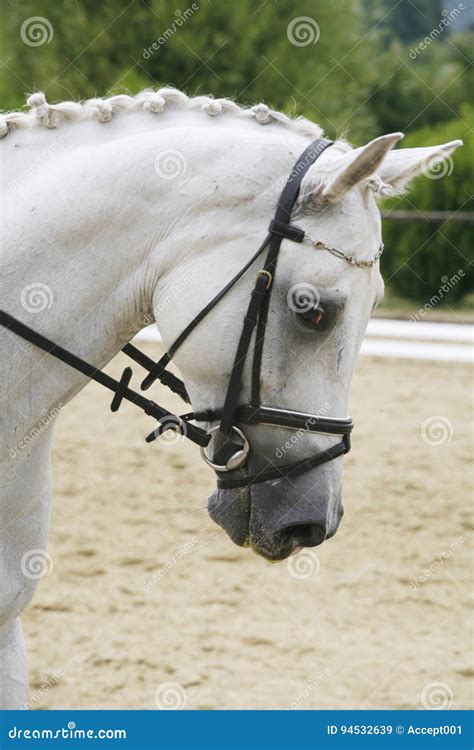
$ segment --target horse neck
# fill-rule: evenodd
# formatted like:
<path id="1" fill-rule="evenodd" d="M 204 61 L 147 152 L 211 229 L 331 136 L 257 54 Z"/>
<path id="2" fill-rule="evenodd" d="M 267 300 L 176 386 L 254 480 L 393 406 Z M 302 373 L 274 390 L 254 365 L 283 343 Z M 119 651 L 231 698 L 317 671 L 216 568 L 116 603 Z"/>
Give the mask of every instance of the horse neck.
<path id="1" fill-rule="evenodd" d="M 278 193 L 273 179 L 285 174 L 294 152 L 300 151 L 303 138 L 275 126 L 226 128 L 203 126 L 202 114 L 184 122 L 164 117 L 161 126 L 145 129 L 143 117 L 131 115 L 123 118 L 124 127 L 105 136 L 107 126 L 87 122 L 64 130 L 60 135 L 47 131 L 37 147 L 49 156 L 10 193 L 5 191 L 7 219 L 4 244 L 8 283 L 3 298 L 6 309 L 48 337 L 101 367 L 151 318 L 155 296 L 163 294 L 189 262 L 189 256 L 212 259 L 219 253 L 218 283 L 224 282 L 230 260 L 222 255 L 222 246 L 231 243 L 233 237 L 264 232 Z M 32 388 L 40 392 L 42 409 L 67 400 L 88 381 L 74 372 L 57 371 L 59 364 L 53 361 L 44 364 L 54 376 L 46 382 L 33 368 Z M 10 386 L 15 385 L 15 372 L 29 361 L 24 347 L 10 338 L 2 345 L 10 365 Z M 232 263 L 238 266 L 250 252 L 247 243 L 232 253 Z M 30 133 L 19 134 L 16 144 L 26 146 Z M 197 294 L 190 295 L 195 306 L 208 301 Z M 60 137 L 62 142 L 56 150 L 47 145 Z M 32 356 L 39 362 L 42 353 L 34 352 Z M 39 306 L 33 294 L 39 287 Z M 30 149 L 28 163 L 36 163 Z M 21 172 L 21 164 L 16 163 L 14 173 Z M 177 171 L 171 179 L 169 169 Z M 58 393 L 58 381 L 64 393 Z"/>
<path id="2" fill-rule="evenodd" d="M 30 267 L 32 280 L 50 284 L 55 303 L 48 312 L 48 325 L 57 318 L 69 318 L 68 325 L 92 309 L 114 319 L 119 339 L 133 334 L 150 308 L 152 291 L 158 281 L 192 252 L 196 255 L 205 253 L 209 245 L 221 247 L 242 221 L 247 222 L 260 214 L 267 222 L 266 203 L 273 204 L 279 191 L 270 189 L 268 202 L 262 190 L 275 171 L 269 164 L 281 162 L 281 146 L 296 141 L 295 152 L 300 148 L 302 137 L 279 126 L 264 126 L 246 122 L 220 127 L 203 114 L 174 112 L 156 119 L 133 113 L 108 124 L 86 123 L 53 131 L 15 133 L 5 171 L 14 189 L 5 188 L 5 198 L 11 207 L 5 244 L 8 267 L 19 268 L 19 282 L 25 282 L 24 267 Z"/>

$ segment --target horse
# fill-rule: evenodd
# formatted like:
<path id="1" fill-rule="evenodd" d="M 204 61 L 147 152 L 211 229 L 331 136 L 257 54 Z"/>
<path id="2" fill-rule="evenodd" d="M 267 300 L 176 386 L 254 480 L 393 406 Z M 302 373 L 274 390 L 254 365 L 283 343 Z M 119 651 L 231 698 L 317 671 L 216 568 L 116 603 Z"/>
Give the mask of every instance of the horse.
<path id="1" fill-rule="evenodd" d="M 189 97 L 172 87 L 79 102 L 48 103 L 42 92 L 28 97 L 29 110 L 0 116 L 3 207 L 1 281 L 2 308 L 21 322 L 101 369 L 148 323 L 155 322 L 168 345 L 249 260 L 265 235 L 283 186 L 296 158 L 323 132 L 306 118 L 293 119 L 262 104 L 245 108 L 228 99 Z M 392 149 L 403 134 L 382 135 L 357 148 L 339 139 L 305 167 L 290 217 L 311 240 L 302 244 L 283 236 L 268 311 L 259 382 L 264 404 L 336 420 L 347 415 L 350 385 L 357 355 L 370 315 L 384 294 L 378 259 L 381 251 L 381 219 L 376 199 L 402 194 L 413 177 L 448 159 L 461 141 L 423 148 Z M 28 698 L 26 652 L 19 618 L 31 600 L 39 580 L 34 567 L 46 563 L 50 520 L 52 431 L 57 414 L 88 383 L 88 377 L 4 327 L 0 337 L 2 371 L 0 457 L 0 708 L 25 708 Z M 218 486 L 208 500 L 209 513 L 237 545 L 247 545 L 268 560 L 281 560 L 303 547 L 318 545 L 336 533 L 342 516 L 342 457 L 299 473 L 241 486 Z M 223 407 L 250 290 L 263 279 L 257 258 L 188 337 L 175 358 L 195 412 L 211 410 L 207 430 L 217 426 L 212 414 Z M 287 455 L 302 461 L 313 451 L 328 451 L 336 438 L 305 425 L 290 434 L 286 425 L 248 424 L 240 432 L 251 447 L 246 466 L 235 466 L 239 476 L 281 465 Z M 238 395 L 249 393 L 251 376 L 248 361 L 242 369 Z"/>

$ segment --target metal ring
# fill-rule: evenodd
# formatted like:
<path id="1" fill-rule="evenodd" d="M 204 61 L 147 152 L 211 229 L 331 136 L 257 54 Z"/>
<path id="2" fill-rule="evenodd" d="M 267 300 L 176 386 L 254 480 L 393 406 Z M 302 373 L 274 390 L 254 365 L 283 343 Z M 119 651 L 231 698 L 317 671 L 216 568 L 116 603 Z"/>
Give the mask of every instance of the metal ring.
<path id="1" fill-rule="evenodd" d="M 201 455 L 205 462 L 209 466 L 217 472 L 227 472 L 235 470 L 241 467 L 245 462 L 250 450 L 250 444 L 243 432 L 237 427 L 233 426 L 233 431 L 243 440 L 243 444 L 242 448 L 237 450 L 227 461 L 225 465 L 219 465 L 212 462 L 205 452 L 205 447 L 200 447 Z M 219 430 L 219 426 L 211 428 L 208 432 L 209 436 Z"/>

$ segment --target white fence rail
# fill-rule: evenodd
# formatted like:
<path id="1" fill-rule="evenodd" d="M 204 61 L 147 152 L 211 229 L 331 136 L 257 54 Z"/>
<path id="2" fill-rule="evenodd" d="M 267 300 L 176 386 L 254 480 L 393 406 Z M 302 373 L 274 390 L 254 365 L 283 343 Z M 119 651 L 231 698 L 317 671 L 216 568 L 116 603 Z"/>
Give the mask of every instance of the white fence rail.
<path id="1" fill-rule="evenodd" d="M 474 326 L 448 323 L 432 323 L 394 320 L 378 318 L 370 321 L 365 338 L 362 345 L 361 354 L 377 357 L 396 358 L 473 363 Z M 155 341 L 161 341 L 160 336 L 155 326 L 150 326 L 140 331 L 136 340 Z"/>

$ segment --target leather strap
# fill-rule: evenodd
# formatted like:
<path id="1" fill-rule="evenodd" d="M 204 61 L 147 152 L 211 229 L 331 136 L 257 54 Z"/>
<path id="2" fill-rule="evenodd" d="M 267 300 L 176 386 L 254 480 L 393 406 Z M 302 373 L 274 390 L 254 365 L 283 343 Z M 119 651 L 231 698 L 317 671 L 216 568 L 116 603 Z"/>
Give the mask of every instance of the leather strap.
<path id="1" fill-rule="evenodd" d="M 304 238 L 305 234 L 304 230 L 294 225 L 281 222 L 274 219 L 271 222 L 269 226 L 269 232 L 291 240 L 295 242 L 302 242 Z"/>
<path id="2" fill-rule="evenodd" d="M 226 285 L 211 300 L 195 317 L 185 328 L 169 348 L 165 355 L 158 361 L 154 367 L 142 382 L 141 387 L 144 390 L 148 389 L 156 379 L 160 377 L 165 368 L 169 363 L 176 352 L 196 327 L 218 303 L 225 295 L 237 282 L 251 266 L 269 243 L 271 235 L 268 234 L 262 244 L 250 259 Z"/>
<path id="3" fill-rule="evenodd" d="M 320 155 L 332 142 L 319 138 L 302 153 L 292 170 L 280 197 L 273 221 L 270 225 L 269 247 L 262 271 L 258 275 L 245 318 L 226 394 L 219 431 L 226 439 L 214 455 L 213 462 L 217 464 L 224 464 L 233 451 L 240 448 L 233 434 L 233 427 L 235 420 L 235 413 L 239 400 L 244 366 L 250 346 L 252 335 L 257 324 L 257 332 L 253 356 L 251 386 L 251 405 L 257 408 L 260 404 L 260 381 L 263 347 L 271 290 L 281 243 L 284 237 L 301 241 L 304 237 L 304 231 L 290 224 L 292 210 L 299 193 L 301 183 L 309 168 Z"/>
<path id="4" fill-rule="evenodd" d="M 268 289 L 268 277 L 261 271 L 257 278 L 251 297 L 247 312 L 244 318 L 243 326 L 232 369 L 222 412 L 222 419 L 220 425 L 220 432 L 230 437 L 235 419 L 235 413 L 239 399 L 243 370 L 250 345 L 252 335 L 258 319 L 259 313 Z"/>
<path id="5" fill-rule="evenodd" d="M 322 416 L 269 408 L 262 406 L 256 408 L 249 405 L 239 405 L 234 413 L 236 425 L 248 425 L 263 424 L 289 428 L 304 432 L 339 436 L 352 433 L 353 428 L 353 421 L 349 418 L 344 419 L 326 418 Z M 198 412 L 191 412 L 180 416 L 186 421 L 193 420 L 199 422 L 215 422 L 222 418 L 223 409 L 205 410 Z"/>
<path id="6" fill-rule="evenodd" d="M 340 442 L 310 458 L 281 467 L 267 468 L 249 477 L 231 480 L 218 474 L 218 486 L 222 488 L 240 487 L 278 479 L 284 476 L 294 477 L 314 467 L 347 453 L 350 448 L 351 420 L 329 420 L 311 415 L 274 410 L 260 405 L 260 378 L 264 341 L 270 298 L 281 242 L 285 238 L 295 242 L 303 242 L 305 231 L 290 223 L 291 213 L 298 196 L 302 180 L 310 167 L 325 149 L 332 145 L 332 141 L 318 139 L 305 150 L 296 163 L 281 194 L 268 234 L 256 252 L 238 272 L 193 319 L 177 338 L 166 353 L 156 363 L 129 343 L 123 348 L 123 352 L 150 372 L 141 385 L 146 390 L 157 378 L 189 403 L 189 399 L 184 383 L 166 369 L 173 355 L 196 327 L 245 273 L 268 246 L 268 251 L 262 269 L 258 274 L 245 317 L 230 377 L 223 409 L 176 416 L 129 388 L 132 372 L 131 368 L 126 368 L 118 381 L 72 353 L 56 344 L 4 311 L 0 311 L 0 324 L 75 369 L 114 392 L 111 408 L 115 412 L 125 398 L 159 421 L 164 420 L 163 429 L 180 424 L 187 438 L 205 448 L 211 439 L 208 433 L 191 424 L 190 420 L 212 421 L 221 418 L 219 430 L 224 439 L 220 452 L 228 455 L 235 451 L 234 424 L 236 420 L 249 424 L 266 423 L 291 427 L 299 426 L 310 431 L 344 435 Z M 252 367 L 251 390 L 251 405 L 238 406 L 244 368 L 255 329 L 256 333 Z M 146 440 L 156 438 L 156 429 Z"/>
<path id="7" fill-rule="evenodd" d="M 301 183 L 309 168 L 327 148 L 334 144 L 332 140 L 318 139 L 309 146 L 301 155 L 292 170 L 280 197 L 274 219 L 279 229 L 279 233 L 271 236 L 270 246 L 264 268 L 274 276 L 282 239 L 282 225 L 290 226 L 291 213 L 299 194 Z M 256 332 L 251 381 L 251 403 L 253 407 L 258 407 L 261 401 L 260 394 L 260 380 L 264 343 L 270 299 L 270 294 L 268 294 L 262 306 Z"/>
<path id="8" fill-rule="evenodd" d="M 288 464 L 270 469 L 265 469 L 256 474 L 238 479 L 229 479 L 224 475 L 218 475 L 217 483 L 219 488 L 226 489 L 245 487 L 256 484 L 279 479 L 286 477 L 294 478 L 299 475 L 326 462 L 333 460 L 349 452 L 350 448 L 350 440 L 349 435 L 345 435 L 342 440 L 335 445 L 326 450 L 319 453 L 314 456 L 292 464 Z"/>
<path id="9" fill-rule="evenodd" d="M 17 335 L 98 383 L 112 391 L 115 395 L 111 406 L 118 408 L 120 402 L 124 399 L 139 407 L 147 414 L 158 420 L 165 420 L 170 426 L 179 424 L 179 418 L 157 404 L 153 401 L 146 398 L 128 387 L 129 378 L 127 372 L 131 368 L 127 368 L 120 382 L 116 380 L 93 365 L 60 346 L 20 321 L 5 311 L 0 310 L 0 325 L 10 330 Z M 186 424 L 186 437 L 198 445 L 204 447 L 209 443 L 209 436 L 206 431 L 191 424 Z"/>
<path id="10" fill-rule="evenodd" d="M 186 403 L 190 403 L 190 399 L 183 381 L 178 378 L 172 373 L 168 372 L 164 367 L 159 371 L 157 365 L 162 362 L 162 359 L 158 364 L 130 343 L 123 347 L 122 352 L 124 353 L 144 368 L 150 372 L 155 371 L 155 376 L 160 382 L 182 398 Z"/>

